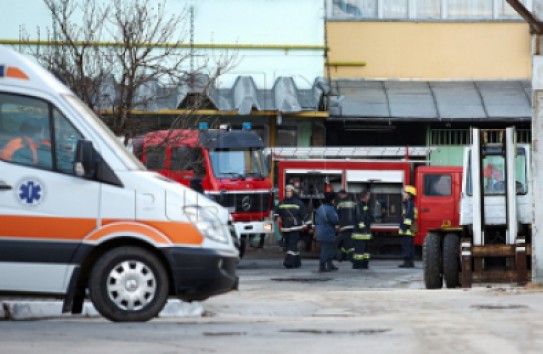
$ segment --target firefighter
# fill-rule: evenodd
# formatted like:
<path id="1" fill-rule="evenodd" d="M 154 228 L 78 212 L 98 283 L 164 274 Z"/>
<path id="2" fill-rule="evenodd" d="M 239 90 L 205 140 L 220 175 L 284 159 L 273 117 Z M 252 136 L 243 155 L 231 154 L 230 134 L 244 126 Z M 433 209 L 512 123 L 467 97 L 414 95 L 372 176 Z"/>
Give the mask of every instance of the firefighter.
<path id="1" fill-rule="evenodd" d="M 338 198 L 336 201 L 336 208 L 339 220 L 339 233 L 337 239 L 337 247 L 338 259 L 340 262 L 345 260 L 352 261 L 352 257 L 354 250 L 352 235 L 355 226 L 356 218 L 356 210 L 357 212 L 356 204 L 348 195 L 346 191 L 342 189 L 338 193 Z"/>
<path id="2" fill-rule="evenodd" d="M 407 185 L 404 188 L 402 192 L 402 218 L 399 227 L 399 235 L 402 236 L 402 255 L 404 262 L 398 266 L 401 268 L 414 268 L 414 243 L 415 229 L 417 214 L 417 210 L 415 206 L 414 199 L 417 193 L 415 187 Z"/>
<path id="3" fill-rule="evenodd" d="M 352 236 L 354 246 L 353 263 L 353 269 L 368 269 L 370 257 L 368 250 L 368 244 L 372 237 L 371 232 L 371 225 L 373 218 L 369 205 L 369 201 L 371 197 L 371 193 L 367 190 L 360 193 L 360 201 L 358 205 L 357 221 L 355 229 Z"/>
<path id="4" fill-rule="evenodd" d="M 299 268 L 301 265 L 300 255 L 298 249 L 298 243 L 300 239 L 300 235 L 306 225 L 307 213 L 304 205 L 294 194 L 294 186 L 288 184 L 285 188 L 285 195 L 283 201 L 277 205 L 275 212 L 275 216 L 280 219 L 282 232 L 286 247 L 286 255 L 283 264 L 285 268 Z"/>

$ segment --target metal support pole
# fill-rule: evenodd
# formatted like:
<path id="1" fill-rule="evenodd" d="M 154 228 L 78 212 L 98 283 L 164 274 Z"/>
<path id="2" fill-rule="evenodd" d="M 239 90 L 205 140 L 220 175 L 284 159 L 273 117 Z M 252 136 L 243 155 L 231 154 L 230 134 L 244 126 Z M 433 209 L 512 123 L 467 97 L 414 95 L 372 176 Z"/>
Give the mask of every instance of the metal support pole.
<path id="1" fill-rule="evenodd" d="M 532 121 L 532 185 L 533 207 L 532 242 L 532 281 L 537 284 L 543 284 L 543 217 L 543 201 L 537 196 L 541 196 L 543 191 L 543 86 L 543 73 L 540 68 L 541 58 L 539 51 L 540 47 L 540 36 L 535 33 L 532 50 L 533 54 L 532 61 L 533 66 L 532 71 L 533 104 Z M 543 0 L 534 0 L 532 5 L 534 17 L 538 19 L 542 18 Z"/>
<path id="2" fill-rule="evenodd" d="M 532 183 L 533 207 L 532 244 L 532 282 L 539 284 L 543 284 L 543 218 L 540 216 L 543 215 L 543 201 L 537 197 L 543 195 L 543 89 L 534 89 L 533 94 L 532 140 L 532 171 L 533 179 Z M 538 74 L 534 72 L 534 76 Z"/>

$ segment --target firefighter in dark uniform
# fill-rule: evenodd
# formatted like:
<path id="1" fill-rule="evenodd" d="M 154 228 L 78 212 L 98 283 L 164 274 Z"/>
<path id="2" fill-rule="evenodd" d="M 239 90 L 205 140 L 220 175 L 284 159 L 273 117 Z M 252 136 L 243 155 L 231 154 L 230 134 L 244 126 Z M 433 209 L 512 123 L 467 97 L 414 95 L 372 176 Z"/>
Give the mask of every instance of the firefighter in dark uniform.
<path id="1" fill-rule="evenodd" d="M 399 227 L 399 235 L 402 236 L 402 255 L 404 262 L 398 266 L 401 268 L 414 268 L 414 243 L 415 229 L 417 214 L 417 210 L 415 206 L 414 199 L 417 193 L 415 187 L 411 186 L 405 186 L 402 193 L 402 218 Z"/>
<path id="2" fill-rule="evenodd" d="M 339 231 L 337 239 L 337 249 L 339 261 L 347 260 L 352 261 L 352 257 L 354 250 L 352 239 L 352 234 L 355 227 L 356 218 L 356 203 L 350 198 L 345 190 L 338 191 L 338 198 L 336 201 L 336 209 L 339 220 Z"/>
<path id="3" fill-rule="evenodd" d="M 302 231 L 306 226 L 307 213 L 304 205 L 294 194 L 294 187 L 288 184 L 285 188 L 285 195 L 283 201 L 276 206 L 275 211 L 275 216 L 281 219 L 281 230 L 286 246 L 286 255 L 283 264 L 285 268 L 299 268 L 301 265 L 300 255 L 298 249 L 298 243 L 300 239 L 300 235 Z"/>
<path id="4" fill-rule="evenodd" d="M 358 205 L 357 221 L 355 229 L 352 236 L 354 246 L 353 263 L 353 269 L 368 269 L 370 257 L 370 254 L 368 248 L 368 244 L 372 237 L 371 232 L 371 224 L 373 220 L 373 216 L 370 209 L 369 204 L 371 193 L 366 190 L 360 194 L 360 201 Z"/>

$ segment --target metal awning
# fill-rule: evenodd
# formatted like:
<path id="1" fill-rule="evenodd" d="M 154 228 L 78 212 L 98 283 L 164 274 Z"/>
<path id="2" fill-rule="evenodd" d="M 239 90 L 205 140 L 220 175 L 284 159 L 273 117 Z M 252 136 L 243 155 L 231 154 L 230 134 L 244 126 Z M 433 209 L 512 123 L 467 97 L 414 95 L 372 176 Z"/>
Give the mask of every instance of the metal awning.
<path id="1" fill-rule="evenodd" d="M 529 81 L 514 80 L 492 81 L 400 81 L 336 80 L 332 82 L 333 91 L 339 96 L 337 105 L 330 108 L 330 120 L 367 120 L 378 121 L 382 120 L 431 121 L 453 120 L 458 121 L 530 121 L 532 113 L 531 100 L 531 85 Z"/>

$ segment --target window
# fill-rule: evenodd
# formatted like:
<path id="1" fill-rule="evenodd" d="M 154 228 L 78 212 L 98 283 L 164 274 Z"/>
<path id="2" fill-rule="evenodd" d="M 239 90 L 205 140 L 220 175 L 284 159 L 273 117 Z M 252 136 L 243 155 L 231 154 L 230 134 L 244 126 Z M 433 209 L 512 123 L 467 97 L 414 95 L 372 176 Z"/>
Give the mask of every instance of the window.
<path id="1" fill-rule="evenodd" d="M 74 174 L 73 163 L 76 150 L 77 142 L 82 139 L 82 136 L 73 126 L 58 110 L 54 109 L 53 112 L 53 116 L 55 131 L 55 149 L 57 165 L 57 169 L 62 172 L 70 174 Z"/>
<path id="2" fill-rule="evenodd" d="M 54 108 L 48 103 L 39 99 L 14 95 L 0 94 L 0 158 L 11 162 L 52 170 L 55 165 L 57 171 L 69 174 L 74 174 L 73 163 L 77 141 L 83 137 L 58 109 Z M 50 116 L 53 120 L 51 126 Z M 50 131 L 52 126 L 54 134 Z M 54 142 L 54 149 L 51 143 Z"/>
<path id="3" fill-rule="evenodd" d="M 452 193 L 452 177 L 448 174 L 429 174 L 424 176 L 423 183 L 423 194 L 426 196 L 450 196 Z"/>
<path id="4" fill-rule="evenodd" d="M 0 159 L 24 165 L 38 167 L 48 169 L 52 169 L 51 139 L 51 135 L 49 127 L 49 115 L 50 109 L 48 103 L 39 99 L 15 95 L 4 94 L 0 94 Z"/>
<path id="5" fill-rule="evenodd" d="M 145 163 L 147 168 L 151 170 L 161 170 L 165 168 L 164 164 L 165 158 L 165 149 L 158 147 L 151 147 L 146 150 L 145 157 L 146 155 Z"/>
<path id="6" fill-rule="evenodd" d="M 327 0 L 327 19 L 350 20 L 354 19 L 367 20 L 393 19 L 418 20 L 516 20 L 521 21 L 521 17 L 516 12 L 505 0 Z M 532 1 L 528 0 L 521 1 L 530 11 Z"/>
<path id="7" fill-rule="evenodd" d="M 383 12 L 383 18 L 388 19 L 404 19 L 408 18 L 408 0 L 382 0 Z"/>
<path id="8" fill-rule="evenodd" d="M 287 147 L 293 147 L 297 146 L 297 128 L 293 126 L 282 126 L 277 128 L 276 146 Z"/>
<path id="9" fill-rule="evenodd" d="M 440 19 L 442 14 L 441 7 L 441 1 L 431 0 L 417 0 L 415 4 L 415 8 L 416 18 L 421 19 Z"/>
<path id="10" fill-rule="evenodd" d="M 171 156 L 170 169 L 173 171 L 187 171 L 193 169 L 193 161 L 194 149 L 189 147 L 174 147 L 171 151 Z"/>
<path id="11" fill-rule="evenodd" d="M 504 157 L 500 154 L 493 154 L 487 153 L 483 159 L 482 172 L 484 195 L 501 195 L 505 194 L 506 185 L 505 164 Z M 526 153 L 524 148 L 518 148 L 516 157 L 515 158 L 515 172 L 516 194 L 519 195 L 526 194 L 528 190 L 527 181 L 527 175 L 526 171 L 528 167 L 526 157 Z M 472 196 L 473 184 L 471 169 L 471 158 L 469 162 L 470 166 L 467 178 L 467 194 Z"/>
<path id="12" fill-rule="evenodd" d="M 491 19 L 493 16 L 493 1 L 487 0 L 447 0 L 447 18 L 454 19 Z"/>

